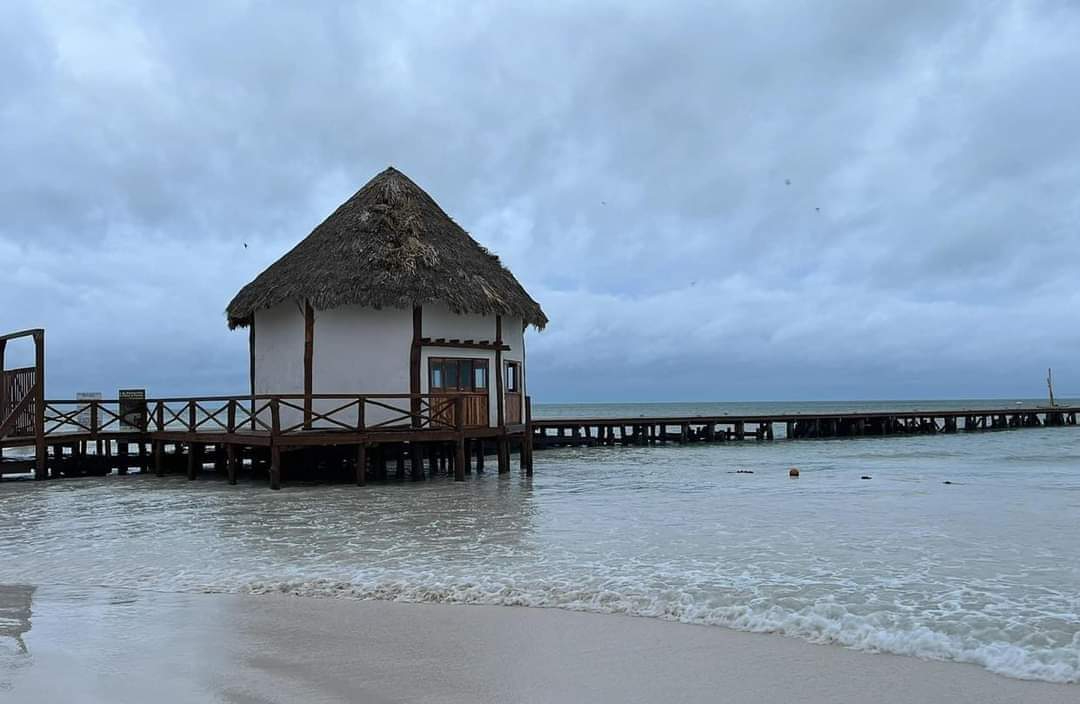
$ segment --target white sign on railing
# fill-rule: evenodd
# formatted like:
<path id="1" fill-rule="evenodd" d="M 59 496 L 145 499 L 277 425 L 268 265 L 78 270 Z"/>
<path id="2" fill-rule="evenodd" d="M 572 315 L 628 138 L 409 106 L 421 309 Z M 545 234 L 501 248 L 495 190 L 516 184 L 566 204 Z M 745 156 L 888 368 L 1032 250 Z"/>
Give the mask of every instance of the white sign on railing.
<path id="1" fill-rule="evenodd" d="M 120 429 L 124 431 L 139 430 L 145 430 L 147 425 L 147 418 L 146 393 L 144 389 L 123 389 L 118 391 L 120 423 Z"/>

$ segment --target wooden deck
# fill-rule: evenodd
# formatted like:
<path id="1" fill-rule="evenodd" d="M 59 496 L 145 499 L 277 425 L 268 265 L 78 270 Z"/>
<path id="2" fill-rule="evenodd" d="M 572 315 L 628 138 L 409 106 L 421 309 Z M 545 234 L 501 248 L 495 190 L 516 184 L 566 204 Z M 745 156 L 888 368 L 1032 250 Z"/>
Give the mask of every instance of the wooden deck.
<path id="1" fill-rule="evenodd" d="M 319 468 L 334 476 L 346 468 L 359 485 L 370 477 L 387 478 L 389 463 L 401 477 L 407 463 L 412 480 L 447 472 L 462 482 L 472 470 L 483 471 L 484 456 L 493 449 L 500 473 L 509 473 L 511 444 L 519 447 L 522 470 L 532 474 L 531 436 L 523 423 L 498 427 L 483 426 L 470 398 L 449 394 L 319 395 L 296 394 L 128 400 L 44 400 L 40 427 L 19 428 L 0 439 L 0 448 L 35 448 L 34 456 L 7 457 L 0 460 L 0 475 L 38 470 L 39 477 L 98 475 L 116 470 L 123 474 L 133 468 L 162 475 L 181 467 L 191 480 L 198 477 L 207 463 L 226 474 L 232 484 L 243 471 L 266 476 L 272 488 L 280 488 L 287 464 L 306 477 Z"/>

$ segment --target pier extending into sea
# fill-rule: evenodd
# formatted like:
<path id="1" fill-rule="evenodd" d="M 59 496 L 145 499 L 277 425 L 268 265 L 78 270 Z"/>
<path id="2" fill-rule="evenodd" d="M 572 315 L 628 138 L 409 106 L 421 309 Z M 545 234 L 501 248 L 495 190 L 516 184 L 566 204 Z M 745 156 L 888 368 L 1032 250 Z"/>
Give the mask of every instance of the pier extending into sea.
<path id="1" fill-rule="evenodd" d="M 368 480 L 409 479 L 416 481 L 444 474 L 462 482 L 472 471 L 484 472 L 485 457 L 494 454 L 498 473 L 510 473 L 512 452 L 517 451 L 521 471 L 532 475 L 534 450 L 558 447 L 789 440 L 970 432 L 1026 428 L 1076 426 L 1080 407 L 880 411 L 715 416 L 533 419 L 531 399 L 526 396 L 521 422 L 489 426 L 476 394 L 275 394 L 145 399 L 139 395 L 110 399 L 45 399 L 44 394 L 44 330 L 32 330 L 0 337 L 0 475 L 33 473 L 36 478 L 96 476 L 117 472 L 182 473 L 194 481 L 210 468 L 235 484 L 241 475 L 263 478 L 276 490 L 286 477 L 347 479 L 363 486 Z M 2 364 L 3 343 L 20 336 L 34 338 L 36 353 L 33 367 L 4 370 Z"/>
<path id="2" fill-rule="evenodd" d="M 536 419 L 531 422 L 532 442 L 537 449 L 578 446 L 650 445 L 667 443 L 722 442 L 750 440 L 771 441 L 778 437 L 795 440 L 948 433 L 1043 427 L 1076 426 L 1080 407 L 1047 406 L 1034 408 L 878 411 L 868 412 L 832 412 L 758 415 L 732 415 L 669 417 L 616 417 Z"/>

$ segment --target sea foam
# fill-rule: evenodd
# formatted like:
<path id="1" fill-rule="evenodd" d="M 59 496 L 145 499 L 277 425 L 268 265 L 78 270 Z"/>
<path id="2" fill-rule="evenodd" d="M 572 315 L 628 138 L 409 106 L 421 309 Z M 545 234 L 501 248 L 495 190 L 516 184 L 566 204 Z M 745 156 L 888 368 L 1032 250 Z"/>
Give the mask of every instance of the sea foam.
<path id="1" fill-rule="evenodd" d="M 365 584 L 319 579 L 250 583 L 240 590 L 252 594 L 279 594 L 306 597 L 396 601 L 410 603 L 516 606 L 647 617 L 690 624 L 719 626 L 742 631 L 779 634 L 818 643 L 846 646 L 852 649 L 974 664 L 1007 677 L 1062 683 L 1080 683 L 1080 633 L 1075 634 L 1070 645 L 1064 647 L 1034 648 L 1003 642 L 979 642 L 969 637 L 938 632 L 921 625 L 902 630 L 881 627 L 874 619 L 851 613 L 837 603 L 821 603 L 790 611 L 775 605 L 760 609 L 744 606 L 701 606 L 683 597 L 671 599 L 644 594 L 626 594 L 608 590 L 576 589 L 567 583 L 532 583 L 524 587 L 495 581 L 443 582 L 376 581 Z"/>

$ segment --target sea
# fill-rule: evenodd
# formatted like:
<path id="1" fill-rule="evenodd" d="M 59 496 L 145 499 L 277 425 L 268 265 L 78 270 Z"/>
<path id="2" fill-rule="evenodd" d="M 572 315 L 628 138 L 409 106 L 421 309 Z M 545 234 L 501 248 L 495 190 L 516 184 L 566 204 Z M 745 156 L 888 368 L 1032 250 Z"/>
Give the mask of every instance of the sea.
<path id="1" fill-rule="evenodd" d="M 294 595 L 299 598 L 371 599 L 549 608 L 628 615 L 781 635 L 856 649 L 971 663 L 1008 677 L 1080 684 L 1080 426 L 928 436 L 561 449 L 537 452 L 535 476 L 472 474 L 464 484 L 441 478 L 420 483 L 293 484 L 273 493 L 261 481 L 233 487 L 213 477 L 190 483 L 182 477 L 127 476 L 40 482 L 3 480 L 0 489 L 0 592 L 20 586 Z M 617 417 L 1036 406 L 1037 400 L 984 401 L 535 405 L 534 417 Z"/>

